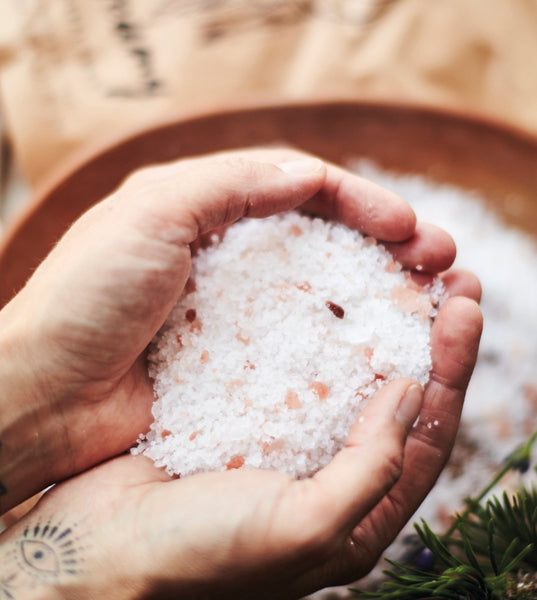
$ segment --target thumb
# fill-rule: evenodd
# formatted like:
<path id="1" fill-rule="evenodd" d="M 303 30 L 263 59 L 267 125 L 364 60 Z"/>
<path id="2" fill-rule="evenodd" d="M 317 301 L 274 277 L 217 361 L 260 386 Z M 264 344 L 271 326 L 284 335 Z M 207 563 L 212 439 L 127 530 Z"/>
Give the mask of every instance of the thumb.
<path id="1" fill-rule="evenodd" d="M 385 386 L 371 401 L 352 426 L 344 449 L 337 454 L 329 465 L 317 473 L 314 478 L 317 484 L 317 497 L 321 501 L 320 505 L 330 506 L 329 515 L 325 514 L 322 520 L 326 531 L 338 532 L 346 536 L 391 489 L 401 475 L 406 440 L 421 410 L 423 399 L 423 390 L 418 383 L 410 379 L 398 379 Z"/>
<path id="2" fill-rule="evenodd" d="M 322 187 L 326 177 L 326 168 L 321 160 L 304 155 L 274 163 L 250 159 L 247 151 L 240 154 L 214 155 L 142 170 L 131 176 L 119 192 L 121 199 L 129 204 L 129 210 L 137 212 L 141 224 L 146 228 L 153 224 L 158 225 L 150 233 L 180 245 L 190 244 L 201 235 L 216 228 L 230 224 L 242 217 L 264 217 L 297 207 L 313 196 Z M 148 212 L 152 217 L 147 219 Z"/>
<path id="3" fill-rule="evenodd" d="M 83 348 L 86 359 L 97 357 L 99 362 L 120 373 L 140 354 L 162 324 L 181 293 L 191 269 L 190 243 L 206 232 L 234 221 L 245 215 L 261 217 L 296 207 L 314 195 L 323 185 L 327 170 L 322 161 L 297 152 L 285 153 L 274 162 L 262 162 L 262 155 L 255 154 L 256 161 L 245 151 L 196 158 L 143 169 L 133 174 L 110 196 L 93 207 L 74 224 L 35 273 L 17 301 L 28 305 L 24 312 L 34 315 L 36 326 L 48 338 L 56 340 L 58 331 L 68 332 L 70 347 Z M 119 370 L 117 363 L 118 355 L 122 358 Z"/>

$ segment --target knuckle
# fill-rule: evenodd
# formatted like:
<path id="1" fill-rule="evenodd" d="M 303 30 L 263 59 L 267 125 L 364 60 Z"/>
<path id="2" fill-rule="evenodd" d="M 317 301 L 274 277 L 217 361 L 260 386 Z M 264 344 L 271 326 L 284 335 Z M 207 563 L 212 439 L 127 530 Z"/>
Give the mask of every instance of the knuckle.
<path id="1" fill-rule="evenodd" d="M 258 174 L 258 170 L 259 164 L 252 160 L 242 156 L 230 156 L 223 159 L 223 167 L 236 174 L 242 178 L 248 180 L 254 179 Z"/>
<path id="2" fill-rule="evenodd" d="M 402 473 L 403 463 L 403 455 L 400 447 L 393 444 L 384 452 L 379 470 L 379 474 L 390 488 L 399 479 Z"/>

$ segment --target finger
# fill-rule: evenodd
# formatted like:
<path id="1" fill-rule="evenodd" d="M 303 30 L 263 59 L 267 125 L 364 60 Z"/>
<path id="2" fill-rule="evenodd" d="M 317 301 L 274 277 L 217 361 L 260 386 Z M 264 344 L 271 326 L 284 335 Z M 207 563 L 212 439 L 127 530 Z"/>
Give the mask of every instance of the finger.
<path id="1" fill-rule="evenodd" d="M 315 215 L 336 220 L 367 235 L 390 242 L 398 242 L 409 239 L 413 235 L 416 225 L 416 218 L 414 212 L 406 202 L 394 193 L 339 167 L 332 165 L 328 165 L 326 182 L 317 194 L 303 206 L 304 210 Z"/>
<path id="2" fill-rule="evenodd" d="M 303 485 L 314 484 L 314 501 L 320 501 L 320 506 L 329 506 L 330 510 L 322 515 L 322 527 L 329 532 L 347 532 L 370 511 L 394 484 L 400 474 L 405 443 L 406 438 L 419 413 L 422 403 L 422 388 L 411 379 L 400 379 L 385 386 L 369 404 L 351 428 L 345 448 L 336 455 L 328 466 L 317 473 L 309 482 L 302 482 Z"/>
<path id="3" fill-rule="evenodd" d="M 476 359 L 482 325 L 482 317 L 478 305 L 468 298 L 456 297 L 447 300 L 440 310 L 432 329 L 432 357 L 433 365 L 430 380 L 425 389 L 424 401 L 418 422 L 407 439 L 402 476 L 389 493 L 360 524 L 353 534 L 358 551 L 363 554 L 355 560 L 374 560 L 389 544 L 412 515 L 430 490 L 448 459 L 457 431 L 466 390 Z"/>
<path id="4" fill-rule="evenodd" d="M 326 175 L 326 168 L 322 161 L 307 156 L 274 164 L 252 160 L 245 155 L 217 156 L 210 160 L 206 158 L 187 161 L 188 169 L 181 161 L 156 168 L 159 176 L 155 177 L 155 169 L 144 169 L 132 175 L 117 195 L 128 202 L 131 210 L 138 210 L 139 217 L 145 221 L 145 226 L 157 225 L 151 233 L 165 235 L 166 241 L 181 245 L 189 244 L 205 233 L 235 221 L 245 216 L 264 217 L 297 207 L 317 192 L 323 185 Z M 151 219 L 147 219 L 151 208 Z"/>
<path id="5" fill-rule="evenodd" d="M 341 222 L 349 227 L 376 238 L 391 241 L 401 241 L 412 237 L 416 224 L 415 214 L 408 204 L 396 194 L 383 188 L 376 184 L 332 163 L 325 162 L 327 169 L 326 181 L 322 189 L 302 207 L 305 212 Z M 293 161 L 310 155 L 289 147 L 269 148 L 250 148 L 248 151 L 240 151 L 250 159 L 265 162 L 269 161 L 276 164 L 283 161 Z M 232 157 L 237 151 L 227 151 L 216 155 L 222 158 Z M 209 155 L 203 160 L 211 160 L 215 155 Z"/>
<path id="6" fill-rule="evenodd" d="M 382 243 L 397 261 L 407 268 L 415 270 L 419 273 L 437 273 L 447 270 L 452 264 L 456 255 L 455 243 L 449 234 L 437 226 L 425 223 L 418 223 L 414 235 L 408 240 L 402 243 Z"/>
<path id="7" fill-rule="evenodd" d="M 480 302 L 482 293 L 481 285 L 479 280 L 472 272 L 462 269 L 451 269 L 438 275 L 444 285 L 448 297 L 463 296 L 473 300 L 478 303 Z M 422 287 L 429 285 L 434 281 L 436 275 L 412 272 L 411 275 L 413 281 Z"/>
<path id="8" fill-rule="evenodd" d="M 472 272 L 461 269 L 452 269 L 442 274 L 441 277 L 447 292 L 450 297 L 459 296 L 464 296 L 473 300 L 478 303 L 480 302 L 482 294 L 482 288 L 479 280 Z"/>

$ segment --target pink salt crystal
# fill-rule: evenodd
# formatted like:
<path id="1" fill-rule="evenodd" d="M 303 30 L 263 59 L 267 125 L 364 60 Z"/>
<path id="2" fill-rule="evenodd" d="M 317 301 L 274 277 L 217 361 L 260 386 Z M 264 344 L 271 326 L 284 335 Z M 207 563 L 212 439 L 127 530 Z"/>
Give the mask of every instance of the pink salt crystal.
<path id="1" fill-rule="evenodd" d="M 243 330 L 240 330 L 236 335 L 236 339 L 246 345 L 248 345 L 250 343 L 250 339 L 248 335 L 245 334 Z"/>
<path id="2" fill-rule="evenodd" d="M 325 384 L 321 382 L 313 382 L 308 389 L 310 389 L 317 395 L 320 400 L 325 400 L 328 396 L 330 392 L 330 388 Z"/>
<path id="3" fill-rule="evenodd" d="M 523 397 L 527 404 L 533 409 L 537 409 L 537 387 L 526 383 L 523 387 Z"/>
<path id="4" fill-rule="evenodd" d="M 365 356 L 368 361 L 370 361 L 374 354 L 374 349 L 370 347 L 366 348 L 365 347 L 364 354 Z"/>
<path id="5" fill-rule="evenodd" d="M 512 423 L 507 420 L 501 416 L 494 416 L 489 417 L 489 421 L 493 426 L 496 432 L 496 437 L 500 440 L 505 440 L 511 438 L 513 434 L 512 429 Z"/>
<path id="6" fill-rule="evenodd" d="M 202 329 L 202 327 L 201 322 L 197 321 L 190 325 L 189 331 L 192 333 L 201 333 Z"/>
<path id="7" fill-rule="evenodd" d="M 244 457 L 240 456 L 236 456 L 229 460 L 226 465 L 226 469 L 229 470 L 234 469 L 238 469 L 242 467 L 244 465 L 245 461 Z"/>
<path id="8" fill-rule="evenodd" d="M 231 393 L 235 391 L 240 388 L 243 384 L 243 381 L 239 379 L 234 379 L 229 381 L 226 385 L 226 390 Z"/>
<path id="9" fill-rule="evenodd" d="M 303 230 L 297 225 L 294 224 L 290 226 L 289 231 L 291 234 L 297 237 L 301 236 L 303 234 Z"/>
<path id="10" fill-rule="evenodd" d="M 385 270 L 387 271 L 385 272 L 391 273 L 395 272 L 396 266 L 396 265 L 395 261 L 391 260 L 387 265 Z"/>
<path id="11" fill-rule="evenodd" d="M 200 361 L 202 364 L 206 364 L 209 360 L 209 353 L 207 350 L 203 350 L 201 353 L 200 357 Z"/>
<path id="12" fill-rule="evenodd" d="M 416 313 L 420 316 L 421 320 L 425 321 L 429 319 L 432 306 L 429 300 L 417 291 L 404 286 L 397 286 L 391 290 L 390 295 L 392 301 L 402 310 L 411 314 Z"/>
<path id="13" fill-rule="evenodd" d="M 295 391 L 291 390 L 288 390 L 286 396 L 285 403 L 289 409 L 298 409 L 302 408 L 302 404 L 299 399 L 298 395 Z"/>
<path id="14" fill-rule="evenodd" d="M 261 445 L 264 454 L 268 454 L 272 452 L 277 452 L 282 450 L 286 446 L 283 440 L 277 439 L 279 440 L 275 440 L 268 442 L 263 442 Z"/>
<path id="15" fill-rule="evenodd" d="M 296 287 L 300 290 L 307 292 L 309 292 L 311 289 L 311 285 L 309 282 L 306 281 L 300 284 L 299 285 L 298 283 Z"/>

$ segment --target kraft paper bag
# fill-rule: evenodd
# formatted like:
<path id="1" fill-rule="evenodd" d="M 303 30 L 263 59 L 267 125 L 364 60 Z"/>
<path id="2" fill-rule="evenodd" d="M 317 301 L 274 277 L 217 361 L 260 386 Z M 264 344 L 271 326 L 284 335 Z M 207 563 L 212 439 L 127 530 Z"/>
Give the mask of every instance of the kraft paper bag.
<path id="1" fill-rule="evenodd" d="M 91 2 L 84 0 L 3 0 L 0 4 L 0 99 L 7 132 L 22 170 L 32 185 L 40 184 L 58 164 L 84 150 L 109 139 L 128 128 L 141 127 L 167 115 L 260 101 L 326 98 L 358 98 L 419 103 L 497 117 L 537 133 L 537 71 L 533 64 L 537 55 L 537 3 L 533 0 L 490 0 L 479 2 L 460 0 L 114 0 Z"/>

